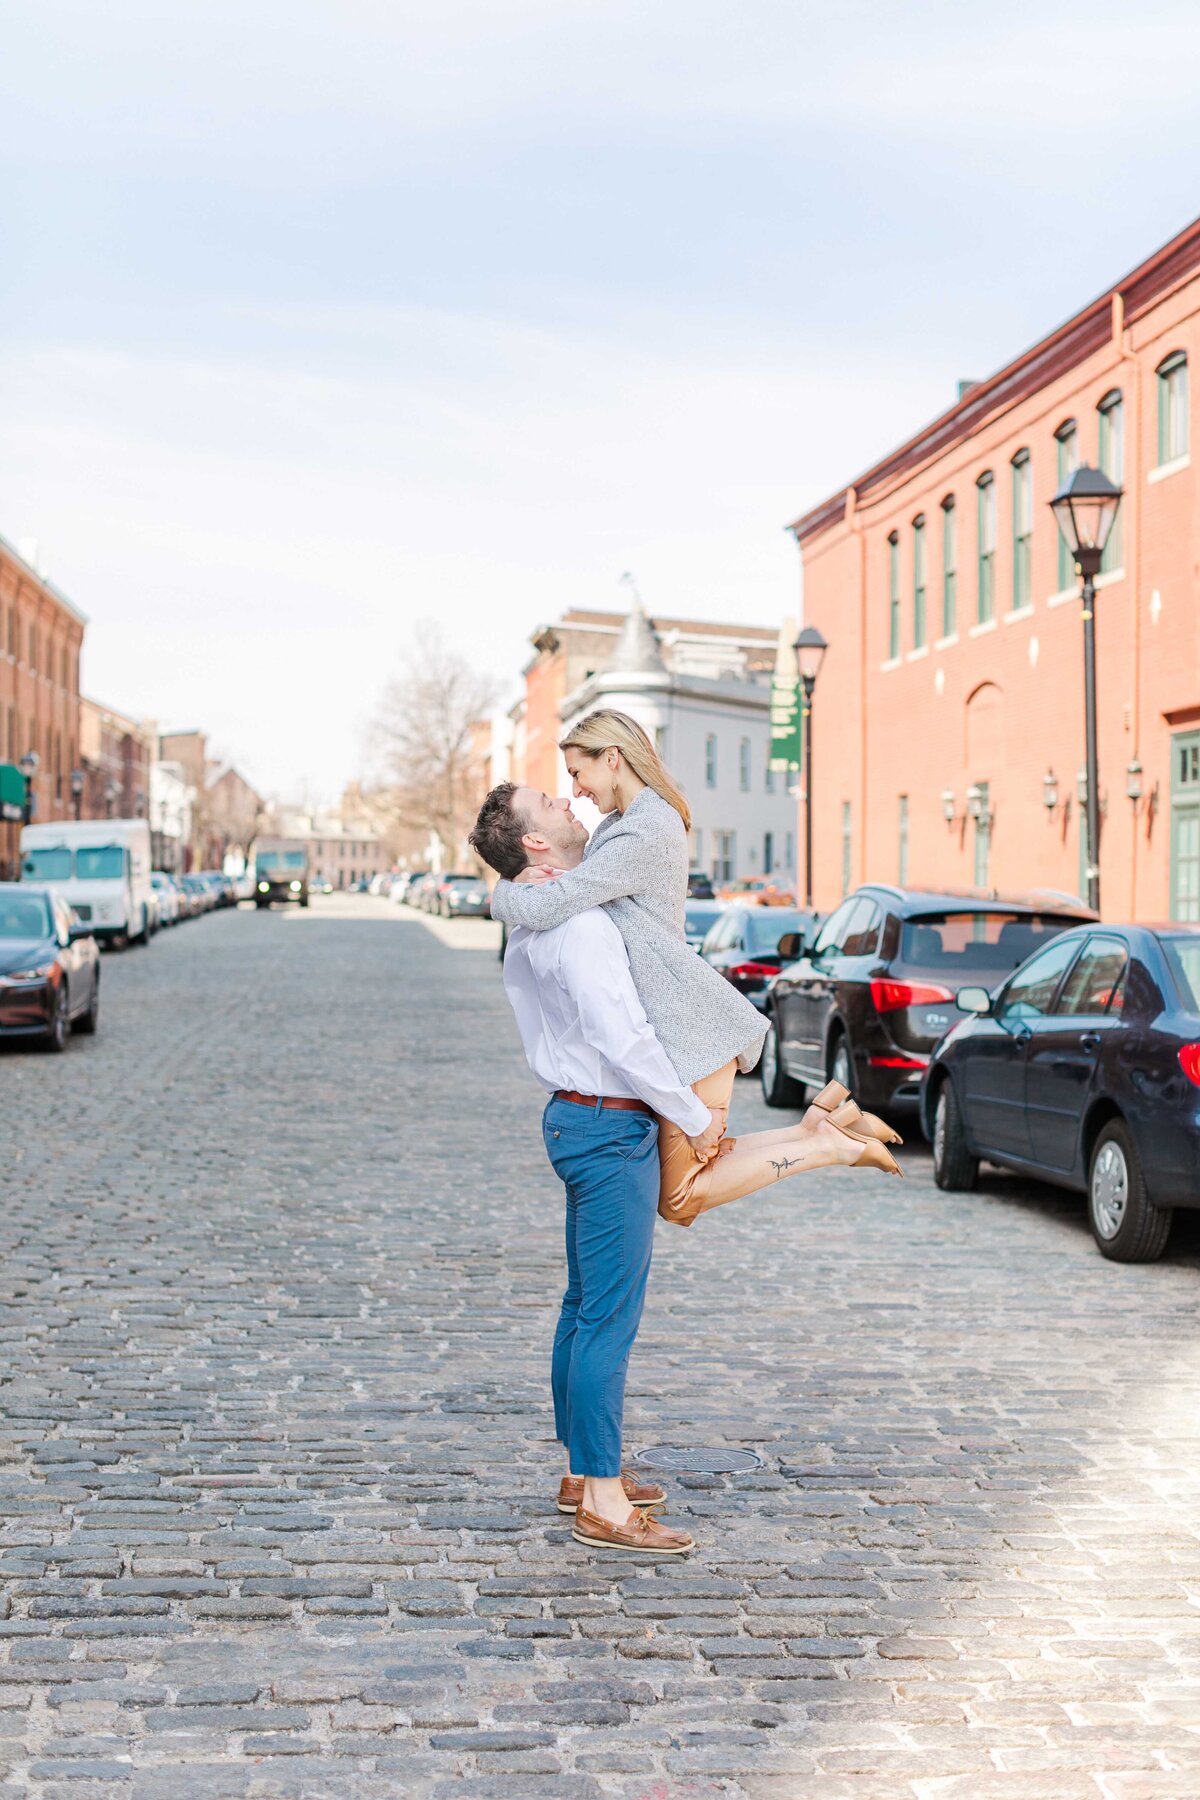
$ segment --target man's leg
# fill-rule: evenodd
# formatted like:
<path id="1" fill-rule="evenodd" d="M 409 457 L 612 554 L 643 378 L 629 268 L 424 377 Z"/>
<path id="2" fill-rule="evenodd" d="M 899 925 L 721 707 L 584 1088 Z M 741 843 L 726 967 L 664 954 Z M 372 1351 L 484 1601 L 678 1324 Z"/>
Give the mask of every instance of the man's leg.
<path id="1" fill-rule="evenodd" d="M 652 1250 L 658 1188 L 657 1129 L 647 1115 L 605 1112 L 595 1119 L 592 1153 L 573 1179 L 578 1210 L 576 1248 L 582 1291 L 570 1365 L 568 1406 L 571 1468 L 585 1476 L 584 1509 L 615 1523 L 624 1523 L 633 1512 L 620 1481 L 624 1390 L 629 1357 L 641 1319 Z"/>
<path id="2" fill-rule="evenodd" d="M 569 1374 L 582 1292 L 576 1249 L 577 1207 L 569 1182 L 565 1188 L 565 1242 L 568 1277 L 562 1300 L 552 1351 L 551 1380 L 556 1436 L 566 1452 L 570 1473 L 569 1390 Z"/>

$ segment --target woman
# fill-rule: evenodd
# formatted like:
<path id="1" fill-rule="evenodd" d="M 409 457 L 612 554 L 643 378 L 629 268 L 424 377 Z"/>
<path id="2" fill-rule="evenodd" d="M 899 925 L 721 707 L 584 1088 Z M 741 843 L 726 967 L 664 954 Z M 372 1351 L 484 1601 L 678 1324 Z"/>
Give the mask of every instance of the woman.
<path id="1" fill-rule="evenodd" d="M 651 1024 L 683 1082 L 689 1083 L 713 1115 L 714 1128 L 697 1147 L 667 1120 L 660 1119 L 660 1214 L 674 1222 L 689 1225 L 699 1213 L 759 1190 L 790 1174 L 841 1163 L 902 1173 L 883 1141 L 899 1141 L 882 1122 L 861 1113 L 842 1086 L 830 1082 L 797 1126 L 735 1138 L 724 1135 L 735 1074 L 755 1067 L 767 1027 L 760 1014 L 687 945 L 684 930 L 690 808 L 642 728 L 621 712 L 606 710 L 589 714 L 561 743 L 575 797 L 588 797 L 605 814 L 579 867 L 566 872 L 531 870 L 516 882 L 499 881 L 492 896 L 491 915 L 507 924 L 546 930 L 595 905 L 606 905 L 625 941 L 634 983 Z"/>

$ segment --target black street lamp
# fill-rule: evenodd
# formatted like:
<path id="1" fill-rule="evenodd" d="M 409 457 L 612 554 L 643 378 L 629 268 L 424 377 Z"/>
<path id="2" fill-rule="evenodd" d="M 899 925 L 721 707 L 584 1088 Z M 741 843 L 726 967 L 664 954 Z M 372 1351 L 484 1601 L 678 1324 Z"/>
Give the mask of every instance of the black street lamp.
<path id="1" fill-rule="evenodd" d="M 81 820 L 82 802 L 85 784 L 85 776 L 83 770 L 78 768 L 72 771 L 70 778 L 70 790 L 72 797 L 76 821 Z"/>
<path id="2" fill-rule="evenodd" d="M 1099 791 L 1096 724 L 1095 609 L 1095 581 L 1123 493 L 1101 470 L 1082 465 L 1072 472 L 1050 503 L 1064 541 L 1071 554 L 1082 583 L 1085 691 L 1087 860 L 1087 902 L 1094 911 L 1100 911 L 1099 828 Z"/>
<path id="3" fill-rule="evenodd" d="M 805 805 L 805 907 L 812 910 L 812 878 L 813 786 L 812 763 L 812 698 L 818 674 L 828 646 L 826 641 L 815 626 L 807 626 L 802 629 L 793 646 L 801 692 L 802 764 L 806 798 Z"/>
<path id="4" fill-rule="evenodd" d="M 106 817 L 111 819 L 113 815 L 115 802 L 118 796 L 118 789 L 115 783 L 110 780 L 105 789 Z"/>
<path id="5" fill-rule="evenodd" d="M 33 800 L 33 781 L 40 764 L 40 759 L 37 752 L 31 749 L 20 759 L 17 765 L 25 779 L 25 787 L 23 803 L 23 825 L 28 826 L 32 820 Z"/>

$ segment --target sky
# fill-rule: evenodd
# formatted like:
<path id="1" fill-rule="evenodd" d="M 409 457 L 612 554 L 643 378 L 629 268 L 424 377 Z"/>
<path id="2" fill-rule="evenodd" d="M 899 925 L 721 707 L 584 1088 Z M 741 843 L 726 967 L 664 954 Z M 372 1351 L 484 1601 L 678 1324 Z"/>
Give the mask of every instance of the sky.
<path id="1" fill-rule="evenodd" d="M 0 536 L 29 552 L 87 617 L 83 691 L 169 729 L 196 726 L 266 794 L 331 798 L 369 767 L 369 718 L 421 620 L 431 618 L 514 697 L 532 629 L 572 606 L 624 608 L 630 570 L 650 612 L 770 624 L 799 611 L 800 559 L 784 525 L 952 403 L 958 379 L 985 376 L 1107 287 L 1200 212 L 1200 109 L 1194 99 L 1200 20 L 1194 1 L 1012 0 L 1004 8 L 785 0 L 105 0 L 8 0 L 0 75 L 0 170 L 6 226 L 0 269 Z"/>

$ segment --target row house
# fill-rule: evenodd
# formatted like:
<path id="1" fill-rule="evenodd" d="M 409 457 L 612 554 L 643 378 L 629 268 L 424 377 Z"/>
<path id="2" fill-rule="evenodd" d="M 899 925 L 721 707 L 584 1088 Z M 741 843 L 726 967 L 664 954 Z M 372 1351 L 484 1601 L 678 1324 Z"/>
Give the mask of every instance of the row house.
<path id="1" fill-rule="evenodd" d="M 830 642 L 814 699 L 814 895 L 823 908 L 864 878 L 935 886 L 1082 891 L 1087 860 L 1084 702 L 1079 584 L 1048 502 L 1079 463 L 1102 467 L 1125 493 L 1096 587 L 1101 894 L 1108 917 L 1200 920 L 1200 523 L 1189 384 L 1200 350 L 1200 225 L 1197 221 L 1059 328 L 984 382 L 963 385 L 956 404 L 855 480 L 806 512 L 791 525 L 802 555 L 806 617 Z"/>
<path id="2" fill-rule="evenodd" d="M 78 766 L 80 727 L 79 662 L 86 621 L 84 615 L 20 554 L 0 538 L 0 762 L 15 764 L 37 758 L 30 799 L 33 816 L 43 821 L 69 816 L 73 809 L 71 776 Z M 0 868 L 6 878 L 16 875 L 19 855 L 19 824 L 0 824 Z"/>

